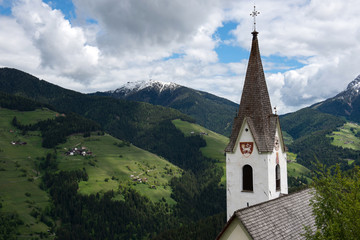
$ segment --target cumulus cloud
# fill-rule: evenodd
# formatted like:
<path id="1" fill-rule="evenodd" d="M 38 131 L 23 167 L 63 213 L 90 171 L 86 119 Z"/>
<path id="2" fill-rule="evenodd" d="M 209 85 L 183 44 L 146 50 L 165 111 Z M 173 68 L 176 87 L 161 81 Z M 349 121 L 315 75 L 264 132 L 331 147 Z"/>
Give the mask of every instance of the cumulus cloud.
<path id="1" fill-rule="evenodd" d="M 4 67 L 10 67 L 17 68 L 25 70 L 30 70 L 36 68 L 40 61 L 41 60 L 37 57 L 38 53 L 37 48 L 33 47 L 32 42 L 28 40 L 26 34 L 21 27 L 13 18 L 9 17 L 0 17 L 0 26 L 1 24 L 0 33 L 0 65 Z"/>
<path id="2" fill-rule="evenodd" d="M 54 9 L 40 0 L 13 0 L 11 16 L 0 16 L 0 65 L 19 68 L 53 83 L 82 92 L 103 91 L 116 88 L 129 81 L 146 80 L 150 78 L 163 81 L 170 81 L 197 89 L 210 92 L 239 103 L 247 62 L 247 57 L 237 62 L 221 63 L 215 49 L 223 43 L 249 50 L 251 44 L 253 20 L 249 15 L 253 8 L 252 3 L 244 0 L 174 0 L 170 1 L 166 0 L 73 0 L 76 15 L 69 21 L 63 12 Z M 292 111 L 333 96 L 346 87 L 349 82 L 358 75 L 358 64 L 360 60 L 360 18 L 359 14 L 360 6 L 355 0 L 344 1 L 338 0 L 321 1 L 317 0 L 275 0 L 271 1 L 259 0 L 257 4 L 260 14 L 257 19 L 257 28 L 261 54 L 266 57 L 263 63 L 265 69 L 272 105 L 278 107 L 280 113 Z M 223 40 L 215 34 L 218 28 L 230 21 L 236 23 L 236 28 L 231 32 L 233 39 Z M 292 61 L 284 62 L 274 61 L 274 56 Z"/>
<path id="3" fill-rule="evenodd" d="M 355 0 L 345 1 L 332 0 L 325 3 L 319 0 L 309 1 L 302 0 L 290 1 L 275 0 L 270 2 L 260 1 L 259 5 L 264 11 L 258 16 L 258 25 L 261 53 L 265 56 L 277 55 L 297 59 L 305 63 L 304 67 L 283 72 L 278 74 L 270 75 L 270 79 L 277 78 L 283 78 L 285 83 L 276 90 L 272 90 L 271 94 L 288 110 L 293 110 L 333 96 L 344 88 L 353 79 L 358 75 L 358 70 L 354 65 L 360 61 L 360 54 L 358 41 L 360 25 L 358 14 L 360 7 Z M 245 14 L 237 15 L 239 22 L 248 22 L 244 24 L 239 24 L 234 32 L 237 38 L 239 45 L 245 47 L 248 42 L 247 36 L 242 33 L 248 31 L 249 20 L 245 20 Z M 281 95 L 277 94 L 280 90 Z"/>
<path id="4" fill-rule="evenodd" d="M 212 19 L 215 13 L 220 11 L 218 0 L 211 0 L 189 1 L 175 0 L 171 1 L 163 0 L 134 1 L 130 0 L 125 0 L 121 1 L 111 0 L 98 1 L 94 0 L 74 0 L 79 18 L 86 19 L 95 19 L 101 28 L 101 32 L 98 37 L 98 43 L 105 53 L 110 54 L 116 53 L 120 56 L 124 56 L 128 52 L 130 61 L 132 60 L 130 54 L 137 56 L 136 61 L 143 60 L 147 61 L 170 56 L 175 52 L 183 52 L 186 45 L 192 43 L 196 45 L 196 41 L 200 41 L 202 44 L 201 48 L 204 48 L 204 42 L 208 41 L 207 36 L 211 36 L 213 26 L 208 24 Z M 204 58 L 204 52 L 199 48 L 193 48 L 193 51 L 187 50 L 192 54 L 199 57 L 200 59 Z M 207 49 L 211 51 L 214 46 L 210 44 Z"/>
<path id="5" fill-rule="evenodd" d="M 20 0 L 15 2 L 12 11 L 17 23 L 22 26 L 26 33 L 30 38 L 33 44 L 40 52 L 41 66 L 45 68 L 49 68 L 57 71 L 61 75 L 69 77 L 79 81 L 85 81 L 90 78 L 94 73 L 94 66 L 96 66 L 99 58 L 99 51 L 97 47 L 88 45 L 82 29 L 71 25 L 69 21 L 64 19 L 64 15 L 58 10 L 54 10 L 40 0 Z"/>

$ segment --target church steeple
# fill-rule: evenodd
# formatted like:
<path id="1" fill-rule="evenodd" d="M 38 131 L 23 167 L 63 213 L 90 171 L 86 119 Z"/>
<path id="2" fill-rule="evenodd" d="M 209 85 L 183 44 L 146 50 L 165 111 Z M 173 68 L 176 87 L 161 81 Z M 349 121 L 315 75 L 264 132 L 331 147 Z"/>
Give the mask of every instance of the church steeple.
<path id="1" fill-rule="evenodd" d="M 275 114 L 273 114 L 259 50 L 258 35 L 255 18 L 258 13 L 254 8 L 254 12 L 250 15 L 254 17 L 254 30 L 252 33 L 252 44 L 239 110 L 234 120 L 233 127 L 229 143 L 225 150 L 226 154 L 227 214 L 229 219 L 236 210 L 276 198 L 288 192 L 286 151 L 280 126 L 279 117 Z"/>
<path id="2" fill-rule="evenodd" d="M 232 152 L 239 133 L 240 128 L 245 118 L 246 118 L 254 136 L 257 147 L 260 152 L 267 152 L 272 151 L 273 145 L 273 139 L 270 128 L 275 126 L 271 123 L 274 122 L 271 105 L 266 83 L 259 49 L 258 38 L 257 39 L 258 32 L 253 31 L 252 46 L 249 59 L 243 90 L 238 114 L 235 118 L 229 144 L 224 151 L 228 152 Z"/>

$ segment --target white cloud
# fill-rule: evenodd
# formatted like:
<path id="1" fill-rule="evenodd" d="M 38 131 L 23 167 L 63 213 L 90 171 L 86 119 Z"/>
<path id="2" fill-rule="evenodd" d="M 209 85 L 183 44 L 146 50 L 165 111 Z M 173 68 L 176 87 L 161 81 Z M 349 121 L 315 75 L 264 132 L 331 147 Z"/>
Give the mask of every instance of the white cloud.
<path id="1" fill-rule="evenodd" d="M 96 66 L 99 58 L 99 51 L 97 47 L 88 45 L 82 29 L 78 27 L 71 26 L 70 22 L 64 19 L 64 15 L 58 10 L 54 10 L 40 0 L 18 0 L 12 9 L 13 14 L 16 19 L 18 24 L 22 26 L 29 38 L 40 53 L 41 61 L 41 67 L 50 69 L 56 71 L 60 75 L 69 77 L 76 81 L 88 81 L 94 73 L 94 66 Z"/>
<path id="2" fill-rule="evenodd" d="M 173 82 L 197 89 L 207 91 L 239 103 L 247 62 L 247 58 L 235 63 L 220 63 L 214 48 L 223 42 L 212 35 L 227 21 L 234 21 L 239 24 L 232 33 L 236 40 L 226 40 L 247 50 L 251 44 L 252 19 L 249 15 L 253 8 L 252 3 L 244 0 L 201 0 L 197 1 L 187 0 L 103 0 L 73 0 L 77 16 L 69 22 L 61 11 L 55 10 L 40 0 L 14 0 L 12 10 L 12 16 L 0 16 L 0 65 L 18 68 L 64 87 L 84 92 L 102 91 L 116 88 L 129 81 L 152 79 Z M 349 82 L 359 74 L 358 65 L 360 61 L 360 18 L 358 14 L 360 7 L 356 0 L 343 1 L 339 0 L 322 1 L 318 0 L 275 0 L 271 1 L 259 0 L 257 4 L 260 14 L 257 19 L 257 28 L 261 54 L 268 57 L 263 63 L 266 71 L 272 71 L 266 74 L 272 104 L 278 106 L 279 114 L 295 110 L 332 96 L 344 89 Z M 294 67 L 286 63 L 272 62 L 272 56 L 296 59 L 304 64 L 300 67 Z M 274 73 L 273 68 L 282 69 L 282 73 Z M 170 58 L 174 54 L 179 54 L 179 58 Z"/>
<path id="3" fill-rule="evenodd" d="M 9 17 L 0 17 L 0 26 L 1 24 L 0 33 L 0 65 L 4 67 L 9 67 L 18 68 L 24 70 L 30 71 L 38 66 L 40 59 L 37 57 L 38 53 L 37 49 L 33 46 L 31 41 L 28 40 L 26 35 L 22 28 L 18 24 L 13 18 Z"/>
<path id="4" fill-rule="evenodd" d="M 111 0 L 98 1 L 94 0 L 75 0 L 78 16 L 83 19 L 92 18 L 98 21 L 101 31 L 98 38 L 98 43 L 101 48 L 107 54 L 116 54 L 121 57 L 126 54 L 138 56 L 146 56 L 145 61 L 147 61 L 169 56 L 174 52 L 182 52 L 184 49 L 184 45 L 204 36 L 201 32 L 207 30 L 206 24 L 211 21 L 210 16 L 220 8 L 216 8 L 218 0 L 213 1 L 203 0 L 198 1 L 166 0 L 155 0 L 139 1 L 125 0 L 121 1 Z"/>
<path id="5" fill-rule="evenodd" d="M 307 1 L 285 1 L 280 0 L 268 2 L 264 1 L 257 2 L 261 12 L 258 17 L 257 28 L 259 32 L 260 50 L 263 56 L 276 55 L 304 59 L 305 66 L 297 69 L 290 70 L 281 74 L 285 84 L 277 89 L 270 89 L 272 100 L 280 101 L 286 111 L 295 110 L 299 108 L 333 96 L 345 88 L 347 84 L 359 74 L 358 69 L 355 65 L 360 61 L 359 37 L 360 21 L 359 15 L 360 5 L 355 1 L 343 1 L 333 0 L 324 2 L 319 0 Z M 251 21 L 241 10 L 234 8 L 231 14 L 241 22 L 233 33 L 236 35 L 239 44 L 244 47 L 248 47 L 249 37 L 243 32 L 248 32 Z M 267 80 L 271 81 L 274 76 L 278 77 L 280 73 L 271 75 Z M 271 68 L 271 63 L 265 62 L 266 69 Z"/>

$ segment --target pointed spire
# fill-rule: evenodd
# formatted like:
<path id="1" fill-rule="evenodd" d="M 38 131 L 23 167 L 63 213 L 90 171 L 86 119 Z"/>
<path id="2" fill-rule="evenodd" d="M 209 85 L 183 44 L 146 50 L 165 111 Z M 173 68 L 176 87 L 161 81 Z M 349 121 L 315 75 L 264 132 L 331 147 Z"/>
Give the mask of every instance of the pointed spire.
<path id="1" fill-rule="evenodd" d="M 272 113 L 272 110 L 269 96 L 262 64 L 257 36 L 258 32 L 254 31 L 253 33 L 252 45 L 245 79 L 241 101 L 240 103 L 239 114 L 244 114 L 247 116 L 253 116 L 268 115 Z"/>
<path id="2" fill-rule="evenodd" d="M 243 90 L 241 100 L 237 117 L 235 117 L 230 142 L 225 151 L 228 152 L 232 152 L 239 134 L 240 129 L 245 119 L 246 120 L 252 133 L 259 151 L 264 152 L 272 151 L 273 143 L 272 143 L 275 123 L 277 118 L 275 119 L 273 114 L 268 91 L 266 83 L 259 49 L 258 38 L 257 39 L 258 32 L 254 31 L 252 33 L 253 36 L 252 45 Z"/>

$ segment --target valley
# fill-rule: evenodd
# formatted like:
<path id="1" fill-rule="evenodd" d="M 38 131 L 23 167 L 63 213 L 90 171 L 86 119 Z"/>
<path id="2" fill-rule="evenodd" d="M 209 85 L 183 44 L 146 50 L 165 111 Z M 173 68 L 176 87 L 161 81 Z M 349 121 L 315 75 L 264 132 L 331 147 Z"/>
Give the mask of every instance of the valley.
<path id="1" fill-rule="evenodd" d="M 39 121 L 56 118 L 59 114 L 48 109 L 37 109 L 33 111 L 19 111 L 0 108 L 0 184 L 2 209 L 6 209 L 6 212 L 16 212 L 23 223 L 18 230 L 24 237 L 34 234 L 47 233 L 50 228 L 41 219 L 41 214 L 34 215 L 34 212 L 42 212 L 50 207 L 50 200 L 47 192 L 38 187 L 41 185 L 41 178 L 44 172 L 38 167 L 44 157 L 50 154 L 55 155 L 58 166 L 58 171 L 68 171 L 85 169 L 89 176 L 89 180 L 79 182 L 79 193 L 87 195 L 99 193 L 103 194 L 108 191 L 115 191 L 114 200 L 120 200 L 124 197 L 118 192 L 119 186 L 131 188 L 155 202 L 164 201 L 171 205 L 176 203 L 170 196 L 172 191 L 169 182 L 171 178 L 181 176 L 182 170 L 162 158 L 134 146 L 129 143 L 119 140 L 107 134 L 99 136 L 95 131 L 90 137 L 85 137 L 81 134 L 74 134 L 67 138 L 66 143 L 58 145 L 55 149 L 46 149 L 41 146 L 42 139 L 40 131 L 30 131 L 23 135 L 21 130 L 15 128 L 11 123 L 15 116 L 19 122 L 26 124 L 34 124 Z M 69 148 L 85 148 L 91 152 L 91 156 L 76 155 L 72 156 L 66 154 Z M 15 142 L 21 142 L 26 144 L 11 144 Z"/>
<path id="2" fill-rule="evenodd" d="M 0 92 L 0 158 L 1 214 L 16 213 L 13 218 L 20 223 L 15 228 L 19 238 L 40 237 L 48 239 L 69 234 L 84 236 L 91 230 L 95 234 L 114 236 L 119 233 L 123 239 L 166 239 L 166 234 L 187 238 L 198 235 L 200 230 L 203 236 L 215 236 L 224 224 L 225 195 L 226 178 L 224 150 L 228 142 L 228 138 L 199 124 L 202 118 L 214 125 L 213 129 L 223 129 L 224 120 L 215 121 L 222 111 L 213 111 L 201 116 L 202 109 L 210 107 L 196 100 L 200 95 L 212 96 L 201 93 L 187 99 L 192 107 L 197 101 L 197 115 L 189 116 L 175 109 L 146 103 L 117 99 L 113 97 L 87 95 L 64 89 L 13 69 L 0 70 L 0 88 L 6 92 Z M 289 192 L 300 189 L 311 183 L 316 162 L 330 166 L 338 163 L 343 170 L 351 169 L 360 161 L 358 132 L 360 128 L 357 124 L 348 122 L 344 119 L 312 108 L 306 108 L 280 117 L 285 144 L 288 148 L 288 170 Z M 104 221 L 120 223 L 105 229 L 101 228 Z M 119 209 L 120 215 L 107 212 L 112 208 Z M 70 222 L 84 223 L 78 230 Z M 8 76 L 16 85 L 7 85 L 8 79 L 2 76 Z M 233 117 L 233 110 L 225 109 Z M 157 221 L 162 224 L 144 224 Z M 210 224 L 217 224 L 209 230 Z M 190 230 L 186 234 L 184 228 Z"/>

